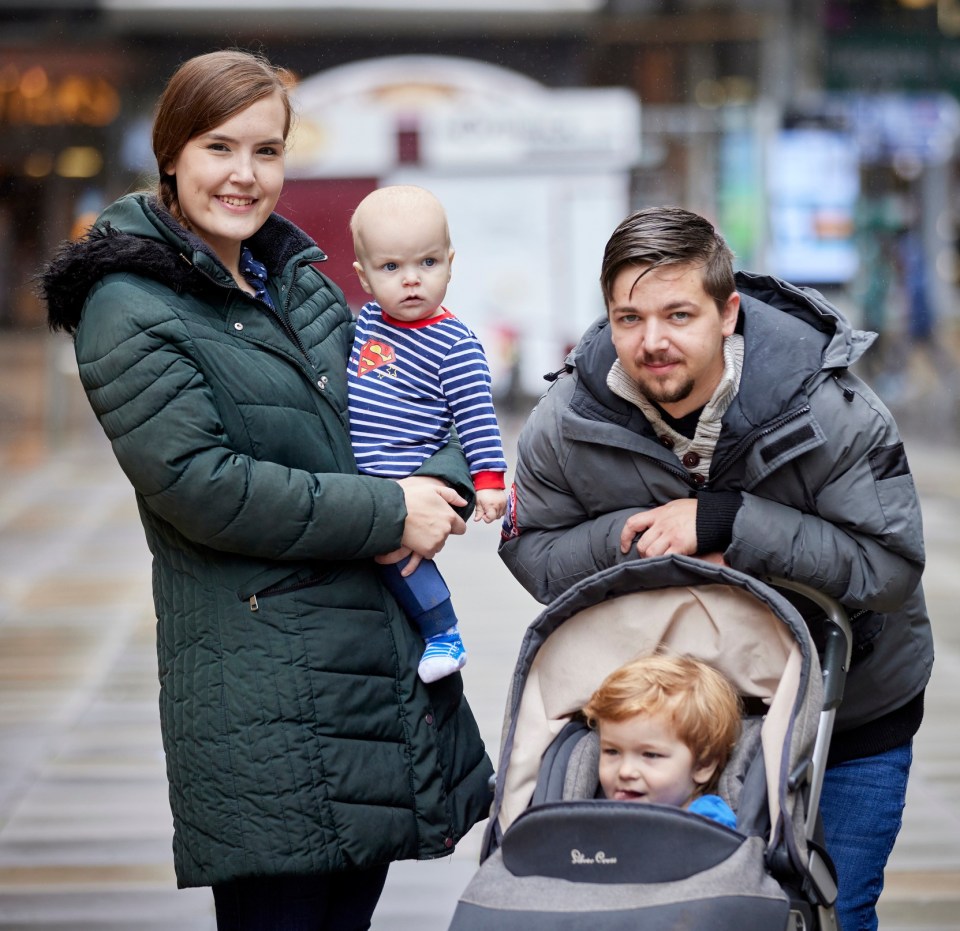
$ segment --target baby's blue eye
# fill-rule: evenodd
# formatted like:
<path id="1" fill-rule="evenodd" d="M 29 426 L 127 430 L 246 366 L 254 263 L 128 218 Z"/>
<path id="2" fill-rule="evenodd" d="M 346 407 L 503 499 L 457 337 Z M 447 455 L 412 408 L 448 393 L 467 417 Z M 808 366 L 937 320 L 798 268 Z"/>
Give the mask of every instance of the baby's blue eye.
<path id="1" fill-rule="evenodd" d="M 434 266 L 436 263 L 436 259 L 432 258 L 426 258 L 423 263 L 425 266 L 430 267 Z"/>
<path id="2" fill-rule="evenodd" d="M 389 271 L 393 271 L 397 269 L 398 265 L 393 262 L 388 262 L 383 265 L 384 270 Z"/>

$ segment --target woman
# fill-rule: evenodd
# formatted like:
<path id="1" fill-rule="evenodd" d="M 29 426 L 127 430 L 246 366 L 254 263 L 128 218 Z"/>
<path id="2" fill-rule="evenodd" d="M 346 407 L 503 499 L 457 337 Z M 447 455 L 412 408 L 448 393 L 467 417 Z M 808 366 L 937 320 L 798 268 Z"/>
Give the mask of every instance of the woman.
<path id="1" fill-rule="evenodd" d="M 161 179 L 157 195 L 128 194 L 106 209 L 85 241 L 66 245 L 42 277 L 52 327 L 72 333 L 84 389 L 135 492 L 154 565 L 162 725 L 175 830 L 175 864 L 179 886 L 213 885 L 219 928 L 367 929 L 391 860 L 445 856 L 488 808 L 490 766 L 457 674 L 428 687 L 417 679 L 420 638 L 379 583 L 373 557 L 436 554 L 450 532 L 462 534 L 471 481 L 459 449 L 443 449 L 415 476 L 397 482 L 357 475 L 349 438 L 345 368 L 354 324 L 338 287 L 310 266 L 325 256 L 301 231 L 273 212 L 283 183 L 284 144 L 292 121 L 284 74 L 253 54 L 227 50 L 201 56 L 181 65 L 160 98 L 152 137 Z"/>

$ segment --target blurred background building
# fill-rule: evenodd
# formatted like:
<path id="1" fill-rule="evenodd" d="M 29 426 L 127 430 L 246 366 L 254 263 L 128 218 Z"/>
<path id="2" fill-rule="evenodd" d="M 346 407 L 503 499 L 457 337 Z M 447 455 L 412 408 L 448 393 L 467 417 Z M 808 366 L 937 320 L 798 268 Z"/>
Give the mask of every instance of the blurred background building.
<path id="1" fill-rule="evenodd" d="M 448 302 L 482 335 L 501 396 L 535 393 L 591 318 L 603 310 L 596 282 L 603 245 L 614 225 L 631 210 L 647 204 L 677 203 L 707 215 L 721 227 L 744 267 L 822 288 L 883 338 L 875 373 L 894 396 L 908 347 L 923 347 L 939 372 L 955 339 L 959 204 L 957 136 L 960 131 L 960 0 L 273 0 L 8 0 L 0 7 L 0 337 L 44 326 L 30 278 L 58 241 L 81 232 L 110 199 L 153 182 L 149 130 L 153 104 L 174 67 L 192 55 L 224 47 L 254 48 L 296 73 L 299 117 L 281 210 L 313 236 L 330 256 L 326 270 L 360 306 L 346 224 L 352 207 L 372 186 L 404 180 L 432 187 L 448 205 L 457 258 Z"/>

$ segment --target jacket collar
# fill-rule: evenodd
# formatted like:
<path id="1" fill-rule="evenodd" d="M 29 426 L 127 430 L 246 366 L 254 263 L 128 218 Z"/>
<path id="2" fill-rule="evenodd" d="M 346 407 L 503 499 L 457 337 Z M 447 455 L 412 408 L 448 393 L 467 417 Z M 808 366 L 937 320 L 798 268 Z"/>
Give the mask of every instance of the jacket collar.
<path id="1" fill-rule="evenodd" d="M 876 336 L 852 329 L 839 311 L 816 294 L 772 278 L 738 273 L 737 282 L 742 301 L 737 329 L 744 337 L 744 363 L 740 388 L 723 420 L 727 429 L 742 434 L 790 414 L 806 404 L 808 388 L 832 372 L 852 365 Z M 625 425 L 634 424 L 634 406 L 611 392 L 605 379 L 616 358 L 607 318 L 597 318 L 568 357 L 566 364 L 578 374 L 579 384 L 570 405 L 589 418 L 601 417 Z"/>
<path id="2" fill-rule="evenodd" d="M 715 462 L 720 472 L 747 456 L 741 487 L 749 487 L 779 466 L 826 441 L 808 406 L 809 391 L 822 381 L 856 361 L 875 336 L 852 329 L 841 313 L 815 292 L 800 289 L 774 278 L 740 274 L 736 278 L 741 297 L 741 310 L 737 328 L 745 341 L 744 364 L 739 391 L 722 419 L 723 429 L 715 451 Z M 567 368 L 577 373 L 565 426 L 570 435 L 640 450 L 676 467 L 675 457 L 662 449 L 649 422 L 635 406 L 612 393 L 605 380 L 616 356 L 605 317 L 596 320 L 567 358 Z"/>
<path id="3" fill-rule="evenodd" d="M 38 276 L 38 289 L 48 308 L 48 321 L 51 328 L 74 332 L 90 289 L 107 274 L 129 271 L 162 282 L 178 293 L 184 292 L 208 297 L 234 285 L 232 277 L 215 255 L 200 238 L 181 227 L 154 197 L 142 194 L 126 195 L 106 209 L 89 233 L 78 241 L 64 243 L 51 261 Z M 288 221 L 274 213 L 248 243 L 253 252 L 267 267 L 271 276 L 283 277 L 292 274 L 294 268 L 302 263 L 323 261 L 326 257 L 305 233 Z"/>

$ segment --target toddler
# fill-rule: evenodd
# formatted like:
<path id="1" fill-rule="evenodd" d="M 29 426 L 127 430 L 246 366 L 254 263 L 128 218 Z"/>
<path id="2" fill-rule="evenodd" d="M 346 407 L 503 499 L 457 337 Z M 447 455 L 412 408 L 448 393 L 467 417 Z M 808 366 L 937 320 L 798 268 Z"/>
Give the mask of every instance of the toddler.
<path id="1" fill-rule="evenodd" d="M 443 306 L 454 255 L 444 208 L 432 193 L 410 184 L 377 189 L 362 200 L 350 220 L 356 258 L 354 265 L 363 289 L 373 297 L 359 312 L 348 372 L 351 437 L 360 472 L 399 479 L 416 471 L 427 457 L 448 442 L 454 426 L 471 470 L 476 496 L 475 520 L 498 521 L 506 510 L 505 480 L 506 464 L 493 403 L 489 370 L 482 346 L 472 331 Z M 467 658 L 447 588 L 432 560 L 423 560 L 410 575 L 402 575 L 407 560 L 382 568 L 385 582 L 427 642 L 417 671 L 424 682 L 432 682 L 462 668 Z"/>
<path id="2" fill-rule="evenodd" d="M 731 683 L 712 666 L 690 657 L 653 654 L 638 658 L 614 671 L 606 678 L 583 709 L 589 725 L 598 731 L 600 746 L 599 781 L 605 798 L 677 806 L 713 819 L 729 827 L 736 827 L 736 818 L 729 805 L 713 793 L 741 730 L 741 702 Z"/>

